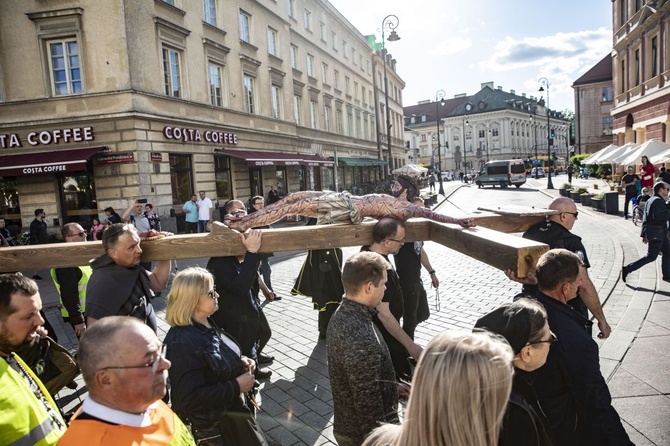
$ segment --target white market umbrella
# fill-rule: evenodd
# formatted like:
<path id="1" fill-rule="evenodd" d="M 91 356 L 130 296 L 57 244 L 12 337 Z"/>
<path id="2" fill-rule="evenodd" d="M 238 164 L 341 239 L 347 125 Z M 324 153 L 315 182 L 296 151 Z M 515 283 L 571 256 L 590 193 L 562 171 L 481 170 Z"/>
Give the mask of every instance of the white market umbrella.
<path id="1" fill-rule="evenodd" d="M 653 164 L 660 164 L 669 163 L 670 161 L 670 149 L 660 153 L 650 158 L 650 162 Z"/>
<path id="2" fill-rule="evenodd" d="M 619 163 L 616 160 L 629 154 L 635 149 L 638 145 L 634 143 L 626 143 L 609 153 L 605 155 L 597 160 L 597 164 Z"/>
<path id="3" fill-rule="evenodd" d="M 651 158 L 665 151 L 670 150 L 670 144 L 664 143 L 656 140 L 650 139 L 637 147 L 626 155 L 614 160 L 616 163 L 625 165 L 632 164 L 641 164 L 640 158 L 643 156 L 647 156 L 651 162 Z"/>
<path id="4" fill-rule="evenodd" d="M 428 169 L 417 165 L 411 164 L 407 164 L 403 166 L 392 171 L 393 174 L 400 175 L 419 176 L 423 174 L 428 172 Z"/>
<path id="5" fill-rule="evenodd" d="M 589 165 L 594 164 L 598 164 L 598 159 L 610 153 L 619 147 L 613 144 L 611 144 L 596 152 L 587 158 L 581 161 L 581 164 Z"/>

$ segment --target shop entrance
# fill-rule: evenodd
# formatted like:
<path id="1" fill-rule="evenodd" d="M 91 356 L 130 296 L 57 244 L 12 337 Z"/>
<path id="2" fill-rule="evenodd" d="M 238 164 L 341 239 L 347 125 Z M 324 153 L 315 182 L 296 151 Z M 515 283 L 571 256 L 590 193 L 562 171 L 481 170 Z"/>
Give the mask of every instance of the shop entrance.
<path id="1" fill-rule="evenodd" d="M 57 176 L 60 194 L 60 207 L 63 220 L 62 224 L 73 222 L 79 223 L 88 232 L 93 224 L 93 218 L 99 218 L 97 201 L 95 191 L 95 184 L 93 174 L 88 172 L 76 173 L 76 172 L 71 175 L 61 175 Z"/>

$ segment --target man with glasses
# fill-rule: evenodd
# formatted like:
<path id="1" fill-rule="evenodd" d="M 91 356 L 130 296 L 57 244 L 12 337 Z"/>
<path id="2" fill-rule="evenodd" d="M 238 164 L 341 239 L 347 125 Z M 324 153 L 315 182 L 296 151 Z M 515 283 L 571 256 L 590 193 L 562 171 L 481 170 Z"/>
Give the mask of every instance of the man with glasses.
<path id="1" fill-rule="evenodd" d="M 51 277 L 60 295 L 61 307 L 61 314 L 65 322 L 69 322 L 73 328 L 78 338 L 86 331 L 86 325 L 84 316 L 86 297 L 86 290 L 89 279 L 92 273 L 92 268 L 88 265 L 83 266 L 62 268 L 51 268 L 50 273 Z M 61 233 L 65 242 L 69 243 L 86 241 L 86 232 L 80 224 L 76 223 L 67 223 L 61 228 Z"/>
<path id="2" fill-rule="evenodd" d="M 564 248 L 576 254 L 582 262 L 584 270 L 583 278 L 577 298 L 571 300 L 570 305 L 584 317 L 588 319 L 588 310 L 592 313 L 598 322 L 599 331 L 598 338 L 605 338 L 610 337 L 611 329 L 606 319 L 595 287 L 588 275 L 587 270 L 590 266 L 585 248 L 579 236 L 575 235 L 571 231 L 579 215 L 576 205 L 573 200 L 565 197 L 555 198 L 549 205 L 547 209 L 557 211 L 556 213 L 548 216 L 546 221 L 536 224 L 523 234 L 524 238 L 547 244 L 551 249 L 558 248 Z M 539 290 L 534 275 L 530 274 L 528 278 L 521 280 L 517 279 L 513 272 L 507 271 L 508 278 L 524 284 L 522 294 L 526 296 L 532 296 Z"/>
<path id="3" fill-rule="evenodd" d="M 161 399 L 166 394 L 167 372 L 171 364 L 165 357 L 165 347 L 151 330 L 135 318 L 120 316 L 113 316 L 101 320 L 91 327 L 80 340 L 78 359 L 89 394 L 73 418 L 68 429 L 59 444 L 64 446 L 85 444 L 106 445 L 144 444 L 195 445 L 194 441 L 183 422 Z"/>
<path id="4" fill-rule="evenodd" d="M 417 362 L 422 351 L 422 347 L 415 343 L 400 325 L 399 321 L 403 317 L 404 309 L 403 295 L 398 275 L 392 267 L 387 270 L 386 289 L 381 303 L 376 307 L 377 313 L 373 318 L 373 322 L 377 325 L 389 349 L 396 375 L 400 379 L 411 381 L 412 371 L 409 359 L 410 354 Z M 405 243 L 405 227 L 402 221 L 391 218 L 381 218 L 373 228 L 373 241 L 371 245 L 362 247 L 361 251 L 371 251 L 382 255 L 387 262 L 390 254 L 396 255 Z"/>
<path id="5" fill-rule="evenodd" d="M 157 328 L 156 316 L 151 302 L 155 292 L 163 291 L 169 278 L 171 260 L 163 260 L 156 262 L 156 267 L 149 272 L 140 265 L 142 251 L 138 234 L 134 226 L 126 224 L 113 224 L 103 231 L 102 243 L 105 253 L 91 261 L 92 274 L 87 285 L 86 294 L 86 311 L 87 323 L 89 327 L 100 318 L 116 315 L 129 315 L 140 319 L 156 332 Z"/>
<path id="6" fill-rule="evenodd" d="M 662 256 L 662 279 L 667 282 L 670 282 L 670 241 L 667 236 L 668 224 L 670 221 L 670 211 L 665 204 L 668 199 L 668 184 L 661 181 L 654 185 L 654 195 L 645 203 L 641 235 L 644 243 L 648 245 L 648 250 L 646 255 L 637 260 L 622 267 L 621 275 L 623 282 L 626 282 L 627 277 L 630 273 L 639 269 L 645 265 L 654 262 L 660 253 Z"/>
<path id="7" fill-rule="evenodd" d="M 583 263 L 577 255 L 565 249 L 552 249 L 538 260 L 536 274 L 539 290 L 535 297 L 546 308 L 548 325 L 559 341 L 554 343 L 548 354 L 546 364 L 538 370 L 534 384 L 540 404 L 552 426 L 556 445 L 632 445 L 616 411 L 612 406 L 610 392 L 600 370 L 598 346 L 589 333 L 588 326 L 592 323 L 569 306 L 568 302 L 576 297 L 585 277 Z"/>

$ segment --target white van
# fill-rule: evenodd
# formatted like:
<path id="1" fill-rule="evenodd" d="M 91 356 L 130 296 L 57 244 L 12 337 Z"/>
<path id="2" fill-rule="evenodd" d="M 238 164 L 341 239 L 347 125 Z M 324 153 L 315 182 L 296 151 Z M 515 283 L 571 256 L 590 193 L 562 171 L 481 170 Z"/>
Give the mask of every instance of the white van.
<path id="1" fill-rule="evenodd" d="M 526 172 L 524 162 L 519 158 L 514 160 L 500 160 L 490 161 L 486 163 L 482 170 L 475 179 L 475 184 L 481 188 L 487 185 L 499 185 L 502 189 L 513 185 L 518 188 L 526 182 Z"/>

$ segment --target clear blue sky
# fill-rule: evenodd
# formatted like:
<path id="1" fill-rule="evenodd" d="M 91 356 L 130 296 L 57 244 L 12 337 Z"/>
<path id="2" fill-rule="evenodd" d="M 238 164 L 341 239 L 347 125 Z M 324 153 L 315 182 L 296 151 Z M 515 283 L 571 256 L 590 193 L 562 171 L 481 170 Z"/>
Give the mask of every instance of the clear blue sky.
<path id="1" fill-rule="evenodd" d="M 513 89 L 518 93 L 540 96 L 538 78 L 545 77 L 550 81 L 550 108 L 559 110 L 574 109 L 574 97 L 571 84 L 612 50 L 612 0 L 570 0 L 558 1 L 536 0 L 482 0 L 469 2 L 450 0 L 329 0 L 363 35 L 376 34 L 380 41 L 382 21 L 387 14 L 395 14 L 400 21 L 397 31 L 402 40 L 387 43 L 388 51 L 398 60 L 397 71 L 406 83 L 403 94 L 405 106 L 416 104 L 419 100 L 434 100 L 436 92 L 441 89 L 450 97 L 461 92 L 471 95 L 479 91 L 481 83 L 492 81 L 507 91 Z"/>

